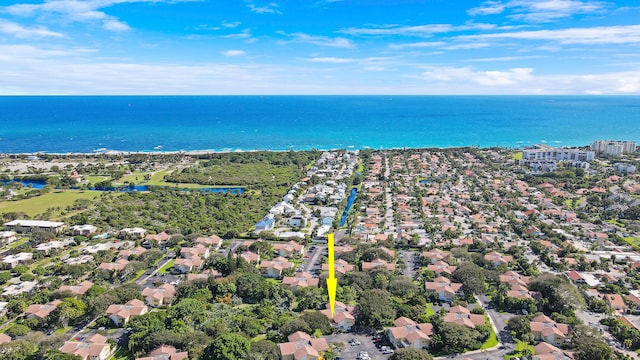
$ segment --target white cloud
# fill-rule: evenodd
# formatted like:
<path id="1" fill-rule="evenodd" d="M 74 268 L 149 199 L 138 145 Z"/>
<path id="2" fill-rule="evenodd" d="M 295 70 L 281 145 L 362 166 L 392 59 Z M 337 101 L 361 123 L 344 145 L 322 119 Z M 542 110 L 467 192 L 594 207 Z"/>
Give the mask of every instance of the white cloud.
<path id="1" fill-rule="evenodd" d="M 502 1 L 490 0 L 483 3 L 481 6 L 468 10 L 468 14 L 473 16 L 480 15 L 487 15 L 500 14 L 506 11 L 510 11 L 508 18 L 530 22 L 547 22 L 580 14 L 588 14 L 599 13 L 605 11 L 607 7 L 606 3 L 598 1 L 580 0 L 512 0 Z"/>
<path id="2" fill-rule="evenodd" d="M 245 29 L 238 33 L 224 35 L 220 36 L 223 38 L 238 39 L 247 39 L 252 37 L 250 29 Z"/>
<path id="3" fill-rule="evenodd" d="M 335 64 L 352 63 L 358 60 L 354 59 L 348 58 L 346 58 L 326 57 L 314 57 L 316 58 L 311 58 L 306 60 L 310 62 L 323 63 L 331 63 Z"/>
<path id="4" fill-rule="evenodd" d="M 106 30 L 116 32 L 128 31 L 130 29 L 129 25 L 125 23 L 115 19 L 108 19 L 103 21 L 103 28 Z"/>
<path id="5" fill-rule="evenodd" d="M 260 14 L 282 14 L 282 12 L 278 10 L 277 10 L 280 6 L 276 3 L 273 2 L 262 5 L 256 5 L 250 0 L 246 0 L 247 6 L 251 11 Z"/>
<path id="6" fill-rule="evenodd" d="M 354 36 L 398 36 L 429 37 L 434 34 L 441 33 L 457 32 L 473 30 L 491 30 L 496 28 L 497 26 L 493 24 L 475 23 L 470 23 L 463 25 L 441 24 L 429 24 L 412 26 L 386 25 L 378 27 L 360 28 L 350 28 L 339 30 L 343 33 Z"/>
<path id="7" fill-rule="evenodd" d="M 576 74 L 557 74 L 535 75 L 532 68 L 515 68 L 499 70 L 478 70 L 472 67 L 426 66 L 424 71 L 414 77 L 426 82 L 431 93 L 450 94 L 640 94 L 640 69 L 616 72 Z"/>
<path id="8" fill-rule="evenodd" d="M 4 20 L 0 19 L 0 33 L 8 34 L 13 36 L 17 38 L 31 38 L 54 37 L 63 37 L 64 35 L 60 33 L 52 31 L 43 26 L 32 28 L 28 28 L 21 25 L 17 23 Z"/>
<path id="9" fill-rule="evenodd" d="M 349 40 L 341 37 L 337 37 L 333 38 L 331 37 L 311 35 L 303 33 L 294 33 L 288 34 L 284 32 L 280 31 L 279 34 L 284 35 L 292 39 L 283 43 L 294 42 L 307 43 L 322 46 L 334 47 L 343 48 L 352 48 L 356 46 Z"/>
<path id="10" fill-rule="evenodd" d="M 231 22 L 223 21 L 222 24 L 223 27 L 228 28 L 235 28 L 242 24 L 240 23 L 242 22 L 235 21 L 237 22 Z"/>
<path id="11" fill-rule="evenodd" d="M 420 74 L 420 78 L 426 80 L 442 82 L 471 82 L 485 86 L 491 86 L 510 85 L 530 79 L 533 69 L 529 68 L 516 68 L 500 71 L 490 70 L 492 71 L 481 71 L 475 70 L 471 67 L 427 67 L 427 70 Z"/>
<path id="12" fill-rule="evenodd" d="M 225 50 L 227 51 L 222 51 L 221 54 L 225 56 L 232 57 L 241 56 L 246 54 L 246 52 L 242 50 Z"/>
<path id="13" fill-rule="evenodd" d="M 129 29 L 129 26 L 115 17 L 111 16 L 100 10 L 117 4 L 130 3 L 169 3 L 199 1 L 201 0 L 44 0 L 44 2 L 36 4 L 15 4 L 7 6 L 0 6 L 0 13 L 6 13 L 20 17 L 37 17 L 41 20 L 48 20 L 52 19 L 64 22 L 99 22 L 105 30 L 119 32 Z"/>
<path id="14" fill-rule="evenodd" d="M 524 60 L 540 58 L 543 56 L 502 56 L 504 57 L 499 57 L 479 58 L 467 59 L 464 61 L 471 62 L 506 62 Z"/>
<path id="15" fill-rule="evenodd" d="M 564 44 L 621 44 L 636 43 L 640 42 L 640 25 L 631 25 L 627 26 L 617 26 L 582 28 L 574 28 L 551 30 L 541 30 L 484 34 L 459 36 L 458 39 L 476 40 L 481 39 L 510 39 L 555 41 Z"/>
<path id="16" fill-rule="evenodd" d="M 400 44 L 394 43 L 389 45 L 388 47 L 395 50 L 411 49 L 420 48 L 425 48 L 440 47 L 446 45 L 447 43 L 439 41 L 434 41 L 432 42 L 426 42 L 406 43 Z"/>

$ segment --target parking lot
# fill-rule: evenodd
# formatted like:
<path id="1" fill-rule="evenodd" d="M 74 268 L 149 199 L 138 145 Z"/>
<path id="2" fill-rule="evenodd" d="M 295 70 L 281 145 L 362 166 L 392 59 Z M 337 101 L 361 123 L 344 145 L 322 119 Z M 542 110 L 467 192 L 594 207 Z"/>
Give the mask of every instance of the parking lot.
<path id="1" fill-rule="evenodd" d="M 391 354 L 384 355 L 381 350 L 376 347 L 372 339 L 372 336 L 349 333 L 330 335 L 325 337 L 329 344 L 340 342 L 345 345 L 344 351 L 340 352 L 340 357 L 346 360 L 355 360 L 361 351 L 366 351 L 372 360 L 385 360 L 390 358 Z M 359 340 L 360 344 L 358 345 L 350 345 L 349 341 L 353 339 Z"/>

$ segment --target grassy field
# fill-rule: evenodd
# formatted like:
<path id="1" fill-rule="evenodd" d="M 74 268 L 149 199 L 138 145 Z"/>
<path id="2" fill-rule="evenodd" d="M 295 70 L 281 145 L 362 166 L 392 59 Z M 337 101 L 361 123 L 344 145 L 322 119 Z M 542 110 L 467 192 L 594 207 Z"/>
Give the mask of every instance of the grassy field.
<path id="1" fill-rule="evenodd" d="M 54 192 L 28 199 L 13 201 L 4 201 L 0 202 L 0 213 L 17 212 L 21 211 L 30 216 L 34 216 L 45 212 L 47 208 L 55 207 L 59 206 L 63 209 L 68 206 L 73 204 L 76 199 L 86 199 L 93 200 L 98 197 L 101 193 L 100 191 L 91 191 L 67 190 Z"/>
<path id="2" fill-rule="evenodd" d="M 129 175 L 125 176 L 117 182 L 119 183 L 123 183 L 126 181 L 130 182 L 132 181 L 139 185 L 161 186 L 196 189 L 201 188 L 230 187 L 228 186 L 223 186 L 203 185 L 191 183 L 176 183 L 168 182 L 164 181 L 164 176 L 170 171 L 164 170 L 153 173 L 136 173 Z M 152 175 L 149 181 L 144 181 L 144 176 L 150 174 Z M 137 176 L 138 180 L 135 180 Z"/>
<path id="3" fill-rule="evenodd" d="M 521 151 L 518 152 L 513 155 L 513 159 L 516 160 L 522 160 L 523 156 L 523 152 Z"/>

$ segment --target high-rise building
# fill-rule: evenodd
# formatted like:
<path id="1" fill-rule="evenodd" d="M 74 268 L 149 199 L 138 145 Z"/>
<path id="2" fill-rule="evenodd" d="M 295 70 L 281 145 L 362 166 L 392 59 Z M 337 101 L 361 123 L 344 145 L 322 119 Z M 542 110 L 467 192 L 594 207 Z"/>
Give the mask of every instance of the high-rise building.
<path id="1" fill-rule="evenodd" d="M 634 152 L 637 150 L 637 146 L 636 142 L 630 141 L 599 140 L 595 140 L 591 145 L 591 149 L 596 152 L 614 156 L 619 156 L 623 154 Z"/>

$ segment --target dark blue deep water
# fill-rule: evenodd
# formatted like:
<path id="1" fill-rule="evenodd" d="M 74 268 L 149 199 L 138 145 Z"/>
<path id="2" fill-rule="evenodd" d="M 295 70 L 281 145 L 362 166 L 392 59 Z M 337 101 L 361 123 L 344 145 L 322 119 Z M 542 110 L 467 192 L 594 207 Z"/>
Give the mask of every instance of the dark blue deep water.
<path id="1" fill-rule="evenodd" d="M 7 153 L 47 152 L 52 153 L 80 152 L 89 153 L 100 150 L 145 151 L 211 150 L 216 151 L 354 148 L 444 147 L 465 146 L 496 146 L 517 147 L 540 143 L 558 146 L 587 145 L 595 139 L 612 139 L 640 141 L 640 97 L 634 96 L 96 96 L 87 97 L 39 96 L 34 97 L 0 96 L 0 152 Z"/>

